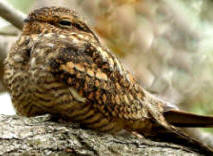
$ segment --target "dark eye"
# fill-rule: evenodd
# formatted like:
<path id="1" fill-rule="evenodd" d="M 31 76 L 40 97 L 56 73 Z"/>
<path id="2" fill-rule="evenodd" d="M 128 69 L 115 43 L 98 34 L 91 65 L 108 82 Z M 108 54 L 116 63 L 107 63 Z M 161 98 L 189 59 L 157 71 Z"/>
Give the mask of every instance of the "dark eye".
<path id="1" fill-rule="evenodd" d="M 60 25 L 65 26 L 71 26 L 73 24 L 69 21 L 67 20 L 63 20 L 59 22 Z"/>

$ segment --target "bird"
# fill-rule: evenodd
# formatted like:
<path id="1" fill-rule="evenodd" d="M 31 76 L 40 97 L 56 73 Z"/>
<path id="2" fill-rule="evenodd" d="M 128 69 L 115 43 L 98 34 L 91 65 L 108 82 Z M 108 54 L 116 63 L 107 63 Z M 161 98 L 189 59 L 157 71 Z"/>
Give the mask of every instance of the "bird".
<path id="1" fill-rule="evenodd" d="M 134 77 L 122 64 L 116 55 L 103 45 L 95 31 L 91 28 L 88 25 L 79 14 L 69 8 L 59 7 L 44 7 L 32 11 L 25 20 L 22 32 L 18 39 L 9 52 L 4 64 L 4 81 L 7 87 L 11 97 L 13 105 L 18 115 L 30 117 L 36 116 L 48 113 L 55 117 L 58 117 L 70 123 L 78 123 L 83 127 L 104 133 L 111 133 L 115 134 L 123 130 L 136 132 L 148 138 L 181 144 L 194 151 L 206 154 L 213 153 L 213 149 L 184 133 L 181 127 L 213 127 L 213 116 L 203 116 L 183 111 L 171 106 L 170 104 L 156 97 L 147 91 L 136 81 Z"/>

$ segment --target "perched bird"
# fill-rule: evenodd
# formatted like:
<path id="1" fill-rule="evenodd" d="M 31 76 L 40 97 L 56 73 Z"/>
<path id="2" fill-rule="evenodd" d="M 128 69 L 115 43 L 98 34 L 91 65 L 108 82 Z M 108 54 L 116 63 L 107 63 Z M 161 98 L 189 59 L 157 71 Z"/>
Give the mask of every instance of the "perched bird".
<path id="1" fill-rule="evenodd" d="M 12 99 L 13 104 L 18 114 L 29 117 L 48 113 L 52 115 L 63 119 L 69 122 L 76 122 L 85 127 L 93 129 L 102 132 L 106 132 L 115 133 L 125 129 L 129 131 L 135 131 L 147 137 L 154 139 L 158 139 L 184 145 L 195 151 L 206 154 L 213 153 L 213 150 L 183 133 L 178 127 L 209 127 L 213 126 L 213 117 L 196 115 L 177 110 L 165 102 L 155 97 L 142 88 L 135 80 L 131 74 L 125 69 L 115 55 L 102 45 L 94 31 L 73 11 L 69 9 L 58 7 L 45 7 L 31 12 L 25 22 L 22 34 L 10 51 L 5 62 L 5 74 L 4 79 Z"/>

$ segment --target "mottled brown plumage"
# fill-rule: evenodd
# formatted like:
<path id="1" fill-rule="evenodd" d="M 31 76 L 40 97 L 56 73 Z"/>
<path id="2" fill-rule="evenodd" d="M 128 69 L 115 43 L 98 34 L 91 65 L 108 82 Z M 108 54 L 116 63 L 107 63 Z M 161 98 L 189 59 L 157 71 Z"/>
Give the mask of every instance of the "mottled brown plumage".
<path id="1" fill-rule="evenodd" d="M 156 98 L 143 89 L 134 79 L 130 73 L 125 69 L 117 58 L 107 49 L 102 46 L 98 38 L 95 34 L 79 17 L 76 13 L 71 10 L 63 8 L 51 7 L 49 8 L 42 8 L 32 12 L 25 21 L 23 32 L 18 40 L 9 53 L 5 65 L 5 80 L 12 98 L 13 104 L 19 114 L 26 116 L 34 116 L 47 113 L 60 117 L 67 121 L 80 123 L 82 126 L 104 132 L 110 132 L 114 133 L 124 129 L 131 131 L 135 131 L 148 137 L 161 139 L 189 146 L 193 149 L 204 153 L 210 152 L 210 149 L 193 139 L 188 137 L 173 125 L 181 126 L 185 125 L 198 126 L 212 126 L 213 122 L 211 117 L 207 117 L 208 121 L 203 121 L 201 116 L 191 115 L 191 120 L 199 118 L 202 124 L 189 121 L 183 122 L 185 120 L 175 120 L 173 116 L 183 115 L 186 119 L 189 114 L 176 111 L 166 103 Z"/>

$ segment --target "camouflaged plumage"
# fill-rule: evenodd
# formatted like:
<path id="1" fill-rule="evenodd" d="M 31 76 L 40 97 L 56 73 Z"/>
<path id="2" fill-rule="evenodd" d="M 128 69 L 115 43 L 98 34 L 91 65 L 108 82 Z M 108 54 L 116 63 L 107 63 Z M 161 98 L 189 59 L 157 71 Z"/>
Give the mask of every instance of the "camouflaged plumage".
<path id="1" fill-rule="evenodd" d="M 107 49 L 103 47 L 95 33 L 78 16 L 74 11 L 63 8 L 52 7 L 48 8 L 42 8 L 31 12 L 25 22 L 23 32 L 9 53 L 5 65 L 5 80 L 12 98 L 13 104 L 19 114 L 26 116 L 34 116 L 47 113 L 60 117 L 67 121 L 80 123 L 81 125 L 98 131 L 115 133 L 123 129 L 131 131 L 135 131 L 146 136 L 172 136 L 178 140 L 169 140 L 178 143 L 186 141 L 184 144 L 193 148 L 197 148 L 205 153 L 211 151 L 207 147 L 183 134 L 176 128 L 168 123 L 164 117 L 163 112 L 170 107 L 165 103 L 146 92 L 134 79 L 132 75 L 125 69 L 117 58 Z"/>

